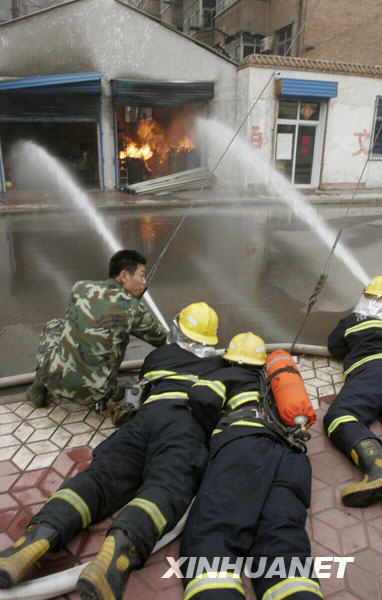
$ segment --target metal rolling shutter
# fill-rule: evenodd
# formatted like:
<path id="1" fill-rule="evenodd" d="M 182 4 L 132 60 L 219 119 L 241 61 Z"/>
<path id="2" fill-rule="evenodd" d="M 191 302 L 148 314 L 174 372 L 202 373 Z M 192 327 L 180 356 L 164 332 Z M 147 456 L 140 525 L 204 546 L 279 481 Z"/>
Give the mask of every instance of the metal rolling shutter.
<path id="1" fill-rule="evenodd" d="M 0 121 L 39 122 L 96 122 L 99 118 L 101 87 L 101 73 L 97 72 L 89 73 L 72 73 L 68 74 L 0 80 Z"/>
<path id="2" fill-rule="evenodd" d="M 148 107 L 177 107 L 189 105 L 202 104 L 213 98 L 214 92 L 214 82 L 206 81 L 184 82 L 174 81 L 116 79 L 111 82 L 115 105 L 124 105 Z"/>

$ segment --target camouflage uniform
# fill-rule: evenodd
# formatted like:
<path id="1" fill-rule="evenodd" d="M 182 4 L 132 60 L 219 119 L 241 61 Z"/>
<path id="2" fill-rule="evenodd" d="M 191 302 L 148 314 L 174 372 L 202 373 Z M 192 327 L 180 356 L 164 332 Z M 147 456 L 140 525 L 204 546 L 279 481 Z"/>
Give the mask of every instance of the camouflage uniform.
<path id="1" fill-rule="evenodd" d="M 152 315 L 140 301 L 126 292 L 121 284 L 114 279 L 103 281 L 81 281 L 76 283 L 72 289 L 65 319 L 54 319 L 48 322 L 41 335 L 37 357 L 37 369 L 38 375 L 50 394 L 57 398 L 76 400 L 84 404 L 110 397 L 115 389 L 117 373 L 124 356 L 130 333 L 155 346 L 160 346 L 165 342 L 166 332 L 155 320 Z"/>

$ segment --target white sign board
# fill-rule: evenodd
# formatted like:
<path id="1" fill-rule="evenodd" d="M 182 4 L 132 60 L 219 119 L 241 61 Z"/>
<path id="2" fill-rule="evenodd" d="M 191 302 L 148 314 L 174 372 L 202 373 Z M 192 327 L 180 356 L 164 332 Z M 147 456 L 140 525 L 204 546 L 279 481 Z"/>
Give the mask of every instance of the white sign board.
<path id="1" fill-rule="evenodd" d="M 277 143 L 276 160 L 291 160 L 292 158 L 293 137 L 293 133 L 278 133 L 277 136 Z"/>

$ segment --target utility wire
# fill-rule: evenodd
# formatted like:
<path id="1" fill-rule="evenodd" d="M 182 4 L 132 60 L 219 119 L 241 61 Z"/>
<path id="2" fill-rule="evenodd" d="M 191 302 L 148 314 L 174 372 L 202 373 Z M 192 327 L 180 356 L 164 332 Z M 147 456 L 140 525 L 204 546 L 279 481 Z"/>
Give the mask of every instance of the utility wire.
<path id="1" fill-rule="evenodd" d="M 350 210 L 352 206 L 357 192 L 360 188 L 360 184 L 367 165 L 370 160 L 370 154 L 371 150 L 369 149 L 368 155 L 362 169 L 355 188 L 346 210 L 344 214 L 334 242 L 324 266 L 323 270 L 318 279 L 312 294 L 309 299 L 307 309 L 305 315 L 291 347 L 291 352 L 292 354 L 298 339 L 306 323 L 312 309 L 317 300 L 318 296 L 322 290 L 327 280 L 332 259 L 337 245 L 347 222 Z M 378 131 L 374 133 L 373 139 L 377 139 L 381 132 L 382 124 L 381 122 Z M 370 143 L 374 143 L 372 139 Z"/>
<path id="2" fill-rule="evenodd" d="M 163 248 L 154 264 L 149 272 L 147 279 L 149 285 L 155 275 L 155 274 L 162 259 L 173 241 L 176 237 L 186 218 L 196 202 L 200 197 L 207 184 L 213 176 L 218 167 L 227 153 L 259 101 L 272 80 L 279 67 L 275 67 L 265 84 L 243 119 L 223 152 L 216 162 L 214 166 L 197 192 L 191 200 L 189 205 L 169 239 Z M 317 0 L 316 4 L 299 29 L 291 40 L 289 46 L 286 51 L 286 55 L 287 55 L 300 36 L 307 23 L 320 4 L 321 0 Z"/>

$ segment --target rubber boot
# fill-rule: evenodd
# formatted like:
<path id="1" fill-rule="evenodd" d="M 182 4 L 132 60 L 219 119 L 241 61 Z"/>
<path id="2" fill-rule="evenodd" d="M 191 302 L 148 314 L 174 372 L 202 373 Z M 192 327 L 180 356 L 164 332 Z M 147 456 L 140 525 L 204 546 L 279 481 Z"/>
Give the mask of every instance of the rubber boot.
<path id="1" fill-rule="evenodd" d="M 121 529 L 117 528 L 111 530 L 107 536 L 100 551 L 94 559 L 89 563 L 81 573 L 77 583 L 77 590 L 82 600 L 122 600 L 123 596 L 123 591 L 131 571 L 141 565 L 142 560 L 128 534 Z"/>
<path id="2" fill-rule="evenodd" d="M 40 378 L 40 377 L 36 371 L 36 375 L 34 381 L 31 386 L 29 386 L 26 393 L 27 400 L 33 403 L 36 408 L 41 408 L 47 406 L 48 402 L 47 401 L 47 390 Z"/>
<path id="3" fill-rule="evenodd" d="M 15 585 L 21 581 L 33 565 L 44 555 L 58 544 L 59 540 L 59 536 L 57 530 L 49 524 L 43 523 L 30 525 L 26 530 L 24 535 L 16 541 L 12 547 L 0 555 L 0 589 L 7 589 Z"/>
<path id="4" fill-rule="evenodd" d="M 352 459 L 365 473 L 363 480 L 357 483 L 352 484 L 343 489 L 341 494 L 341 498 L 344 505 L 352 507 L 366 507 L 382 499 L 382 445 L 377 439 L 371 438 L 367 438 L 358 443 L 351 452 Z"/>

